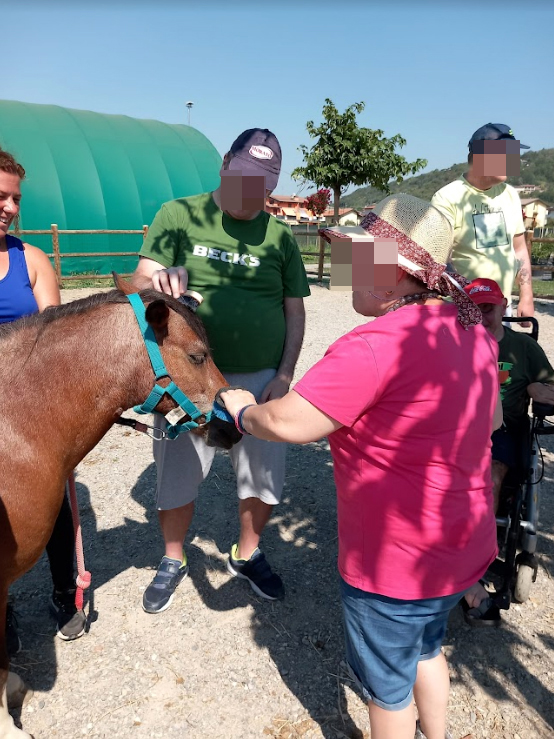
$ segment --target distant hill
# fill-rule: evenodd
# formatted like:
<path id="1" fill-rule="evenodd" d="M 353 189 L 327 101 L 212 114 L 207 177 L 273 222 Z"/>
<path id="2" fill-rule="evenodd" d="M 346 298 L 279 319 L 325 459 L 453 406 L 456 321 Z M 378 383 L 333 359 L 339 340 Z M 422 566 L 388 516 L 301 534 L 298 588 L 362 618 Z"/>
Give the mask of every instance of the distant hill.
<path id="1" fill-rule="evenodd" d="M 518 177 L 508 177 L 508 182 L 514 186 L 524 184 L 538 185 L 542 189 L 526 197 L 539 197 L 550 204 L 554 204 L 554 148 L 535 151 L 528 151 L 521 157 L 521 172 Z M 442 187 L 457 178 L 467 170 L 467 163 L 460 163 L 443 170 L 436 170 L 406 179 L 399 185 L 395 184 L 391 185 L 391 192 L 404 192 L 429 201 L 435 192 Z M 341 199 L 340 206 L 360 209 L 381 200 L 386 194 L 372 187 L 362 187 Z"/>

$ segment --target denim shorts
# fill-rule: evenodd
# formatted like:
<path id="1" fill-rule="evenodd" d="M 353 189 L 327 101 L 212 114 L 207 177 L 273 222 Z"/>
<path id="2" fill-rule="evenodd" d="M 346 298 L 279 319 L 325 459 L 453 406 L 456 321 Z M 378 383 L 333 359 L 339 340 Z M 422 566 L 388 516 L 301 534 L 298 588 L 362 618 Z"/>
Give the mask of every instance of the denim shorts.
<path id="1" fill-rule="evenodd" d="M 459 601 L 463 593 L 436 598 L 410 601 L 396 599 L 360 590 L 351 586 L 341 579 L 341 593 L 343 606 L 347 661 L 352 675 L 366 699 L 386 710 L 402 710 L 412 702 L 418 662 L 436 657 L 440 652 L 447 625 L 449 613 Z"/>

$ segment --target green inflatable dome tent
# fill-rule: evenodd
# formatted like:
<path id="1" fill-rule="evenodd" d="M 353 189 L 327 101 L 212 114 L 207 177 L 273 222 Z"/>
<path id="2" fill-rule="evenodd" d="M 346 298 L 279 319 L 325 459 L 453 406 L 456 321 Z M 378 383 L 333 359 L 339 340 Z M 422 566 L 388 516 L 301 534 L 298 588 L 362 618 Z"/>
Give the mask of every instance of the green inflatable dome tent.
<path id="1" fill-rule="evenodd" d="M 162 202 L 214 189 L 218 186 L 221 157 L 208 139 L 198 131 L 188 126 L 66 108 L 13 101 L 0 101 L 0 146 L 14 155 L 26 170 L 26 178 L 22 186 L 21 230 L 49 229 L 53 223 L 60 229 L 83 230 L 134 230 L 150 224 Z M 138 251 L 142 242 L 141 235 L 94 234 L 90 235 L 61 235 L 59 239 L 61 253 L 105 253 Z M 132 271 L 136 265 L 136 257 L 61 258 L 63 275 L 90 273 L 107 274 L 112 270 L 123 273 Z M 29 235 L 21 238 L 52 254 L 52 238 L 48 235 Z"/>

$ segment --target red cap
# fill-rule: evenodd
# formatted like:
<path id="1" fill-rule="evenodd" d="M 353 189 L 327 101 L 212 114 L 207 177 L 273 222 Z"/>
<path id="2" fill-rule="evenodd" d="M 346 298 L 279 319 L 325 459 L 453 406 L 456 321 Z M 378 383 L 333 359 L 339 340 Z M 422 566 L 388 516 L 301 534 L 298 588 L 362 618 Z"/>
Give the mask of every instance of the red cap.
<path id="1" fill-rule="evenodd" d="M 483 278 L 479 278 L 474 280 L 468 285 L 464 289 L 467 295 L 477 304 L 487 303 L 497 305 L 501 305 L 504 299 L 504 296 L 499 286 L 494 280 Z"/>

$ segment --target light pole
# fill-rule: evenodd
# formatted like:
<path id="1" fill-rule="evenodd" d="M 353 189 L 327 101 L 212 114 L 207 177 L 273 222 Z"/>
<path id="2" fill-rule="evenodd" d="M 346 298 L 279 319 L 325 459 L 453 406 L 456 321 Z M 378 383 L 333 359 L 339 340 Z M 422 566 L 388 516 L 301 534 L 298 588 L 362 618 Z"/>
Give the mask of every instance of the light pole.
<path id="1" fill-rule="evenodd" d="M 194 103 L 193 101 L 188 101 L 186 102 L 186 106 L 188 109 L 188 124 L 190 127 L 190 123 L 191 109 L 193 107 Z"/>

